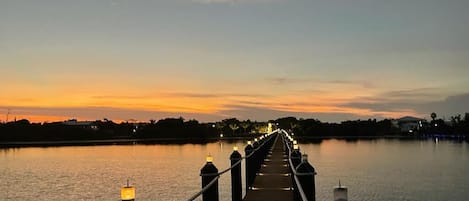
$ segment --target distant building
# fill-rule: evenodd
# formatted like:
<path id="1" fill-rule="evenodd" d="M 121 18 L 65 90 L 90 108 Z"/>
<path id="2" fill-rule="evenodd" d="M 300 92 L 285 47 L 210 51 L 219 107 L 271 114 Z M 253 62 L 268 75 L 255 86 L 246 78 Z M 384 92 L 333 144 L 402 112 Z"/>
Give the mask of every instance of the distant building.
<path id="1" fill-rule="evenodd" d="M 76 126 L 80 127 L 85 128 L 96 130 L 98 129 L 98 128 L 93 121 L 78 121 L 75 119 L 71 119 L 63 122 L 64 125 L 72 126 Z"/>
<path id="2" fill-rule="evenodd" d="M 421 129 L 426 122 L 426 120 L 424 119 L 408 116 L 407 116 L 397 119 L 393 122 L 401 131 L 402 132 L 413 132 Z"/>
<path id="3" fill-rule="evenodd" d="M 271 133 L 273 129 L 272 128 L 272 123 L 268 123 L 267 133 Z"/>

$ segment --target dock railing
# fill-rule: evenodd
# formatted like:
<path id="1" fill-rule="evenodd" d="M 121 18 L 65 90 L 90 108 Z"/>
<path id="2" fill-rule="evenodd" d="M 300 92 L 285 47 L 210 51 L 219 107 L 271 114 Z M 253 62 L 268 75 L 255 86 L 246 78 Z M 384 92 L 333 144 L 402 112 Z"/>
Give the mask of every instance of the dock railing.
<path id="1" fill-rule="evenodd" d="M 188 201 L 193 201 L 202 195 L 202 201 L 219 201 L 218 181 L 222 175 L 230 171 L 231 173 L 232 201 L 242 201 L 242 188 L 241 165 L 242 161 L 245 160 L 245 175 L 246 190 L 250 189 L 255 177 L 261 166 L 264 159 L 267 155 L 274 142 L 277 135 L 282 130 L 276 130 L 270 133 L 262 135 L 258 138 L 256 138 L 252 141 L 248 141 L 247 145 L 245 148 L 245 155 L 243 158 L 236 147 L 234 147 L 233 153 L 230 155 L 231 165 L 230 167 L 219 172 L 213 163 L 213 159 L 208 155 L 206 163 L 201 170 L 202 184 L 202 189 L 189 198 Z"/>
<path id="2" fill-rule="evenodd" d="M 316 172 L 312 165 L 309 164 L 306 154 L 302 155 L 299 149 L 299 145 L 297 143 L 289 133 L 284 130 L 281 130 L 283 142 L 284 142 L 284 148 L 287 154 L 291 175 L 293 187 L 294 196 L 293 200 L 298 201 L 316 201 L 315 194 L 315 178 Z"/>

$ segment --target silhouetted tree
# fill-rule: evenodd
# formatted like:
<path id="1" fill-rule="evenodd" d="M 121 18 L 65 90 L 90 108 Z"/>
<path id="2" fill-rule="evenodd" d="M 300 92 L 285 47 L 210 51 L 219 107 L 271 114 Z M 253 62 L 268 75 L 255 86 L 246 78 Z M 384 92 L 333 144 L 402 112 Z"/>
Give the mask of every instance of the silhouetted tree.
<path id="1" fill-rule="evenodd" d="M 230 129 L 231 128 L 233 136 L 234 136 L 234 132 L 238 129 L 239 129 L 239 126 L 238 125 L 233 123 L 234 124 L 229 124 Z"/>
<path id="2" fill-rule="evenodd" d="M 431 115 L 432 120 L 434 121 L 436 119 L 437 115 L 435 112 L 432 112 Z"/>
<path id="3" fill-rule="evenodd" d="M 247 122 L 243 122 L 239 124 L 241 125 L 240 126 L 244 129 L 244 133 L 246 133 L 247 128 L 251 125 Z"/>

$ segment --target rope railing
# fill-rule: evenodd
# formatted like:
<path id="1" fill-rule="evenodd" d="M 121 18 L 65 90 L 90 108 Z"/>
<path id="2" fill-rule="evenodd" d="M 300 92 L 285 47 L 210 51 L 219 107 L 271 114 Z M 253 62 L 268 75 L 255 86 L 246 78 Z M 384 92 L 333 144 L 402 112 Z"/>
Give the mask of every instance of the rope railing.
<path id="1" fill-rule="evenodd" d="M 288 150 L 288 159 L 290 168 L 293 174 L 294 181 L 302 201 L 308 201 L 307 197 L 300 182 L 299 181 L 298 176 L 309 175 L 311 175 L 311 173 L 298 173 L 294 167 L 290 155 L 291 151 L 291 147 L 289 143 L 287 142 L 286 141 L 284 136 L 282 134 L 282 138 Z M 285 134 L 287 134 L 285 130 L 283 130 L 281 131 Z"/>
<path id="2" fill-rule="evenodd" d="M 188 201 L 192 201 L 199 197 L 201 195 L 207 190 L 215 184 L 216 182 L 220 177 L 221 176 L 218 176 L 214 179 L 200 191 L 195 194 L 188 199 Z"/>
<path id="3" fill-rule="evenodd" d="M 235 167 L 239 165 L 243 160 L 245 160 L 253 155 L 268 142 L 272 138 L 272 134 L 273 134 L 279 131 L 280 130 L 277 130 L 273 132 L 268 134 L 269 136 L 265 138 L 269 138 L 265 140 L 261 143 L 261 144 L 254 149 L 253 150 L 249 155 L 242 157 L 241 158 L 241 159 L 229 167 L 221 171 L 216 174 L 217 176 L 213 179 L 203 188 L 188 199 L 187 201 L 192 201 L 196 199 L 209 189 L 219 180 L 222 175 L 231 170 Z"/>

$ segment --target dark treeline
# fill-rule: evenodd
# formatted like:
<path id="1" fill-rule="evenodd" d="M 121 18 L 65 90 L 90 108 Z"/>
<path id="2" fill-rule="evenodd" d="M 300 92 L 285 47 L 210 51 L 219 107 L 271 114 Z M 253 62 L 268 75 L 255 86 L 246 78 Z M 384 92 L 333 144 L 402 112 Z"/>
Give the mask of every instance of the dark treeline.
<path id="1" fill-rule="evenodd" d="M 70 120 L 62 122 L 44 123 L 32 123 L 25 119 L 17 121 L 5 123 L 0 123 L 0 142 L 29 141 L 62 141 L 85 140 L 101 140 L 124 139 L 162 139 L 175 140 L 179 139 L 184 140 L 198 140 L 215 139 L 221 137 L 247 137 L 252 133 L 264 133 L 266 130 L 266 123 L 262 123 L 247 121 L 240 121 L 234 118 L 224 120 L 214 123 L 200 123 L 196 120 L 185 120 L 182 118 L 170 118 L 162 119 L 158 121 L 152 119 L 148 122 L 130 123 L 128 122 L 116 123 L 107 119 L 87 122 L 81 122 L 74 120 Z"/>
<path id="2" fill-rule="evenodd" d="M 424 121 L 418 126 L 412 128 L 412 133 L 402 131 L 397 120 L 387 119 L 378 121 L 375 119 L 362 120 L 344 121 L 340 123 L 332 123 L 322 122 L 316 119 L 298 119 L 294 117 L 290 117 L 280 118 L 274 121 L 279 127 L 290 130 L 298 136 L 311 137 L 345 136 L 390 136 L 394 135 L 403 136 L 414 136 L 414 137 L 430 135 L 463 136 L 469 136 L 469 116 L 467 113 L 463 119 L 460 115 L 452 116 L 450 121 L 446 121 L 442 119 L 437 119 L 435 113 L 431 113 L 432 120 L 429 122 Z"/>
<path id="3" fill-rule="evenodd" d="M 432 120 L 427 124 L 428 125 L 423 127 L 420 133 L 426 135 L 458 135 L 469 136 L 469 113 L 466 113 L 466 114 L 463 119 L 460 114 L 453 116 L 451 116 L 449 121 L 445 121 L 444 119 L 438 118 L 436 113 L 431 113 L 430 117 L 431 117 Z"/>
<path id="4" fill-rule="evenodd" d="M 266 122 L 242 121 L 232 118 L 213 123 L 201 123 L 196 120 L 186 120 L 182 118 L 169 118 L 158 120 L 151 120 L 147 122 L 132 123 L 128 122 L 116 123 L 107 119 L 94 121 L 82 122 L 71 120 L 62 122 L 44 123 L 31 123 L 27 120 L 22 120 L 0 124 L 0 142 L 29 141 L 58 141 L 89 140 L 134 139 L 168 139 L 199 140 L 216 139 L 222 137 L 228 138 L 237 137 L 250 137 L 256 133 L 266 133 L 270 124 L 272 129 L 280 128 L 291 130 L 296 136 L 311 137 L 357 136 L 374 136 L 409 135 L 409 133 L 403 133 L 396 121 L 389 119 L 380 120 L 372 119 L 364 120 L 344 121 L 340 123 L 332 123 L 322 122 L 316 119 L 298 119 L 294 117 L 286 117 Z M 452 117 L 450 122 L 435 118 L 437 114 L 431 114 L 432 120 L 421 124 L 411 135 L 469 135 L 469 114 L 463 118 L 459 115 Z"/>
<path id="5" fill-rule="evenodd" d="M 157 121 L 152 120 L 148 123 L 130 123 L 128 122 L 116 123 L 107 119 L 90 122 L 80 122 L 73 120 L 72 121 L 48 123 L 31 123 L 27 120 L 21 120 L 4 124 L 0 124 L 0 141 L 51 141 L 74 140 L 98 140 L 121 139 L 145 139 L 154 138 L 177 139 L 203 139 L 217 137 L 216 129 L 209 124 L 202 124 L 195 120 L 184 121 L 182 118 L 168 118 Z"/>
<path id="6" fill-rule="evenodd" d="M 297 119 L 294 117 L 286 117 L 275 120 L 281 128 L 285 128 L 292 131 L 296 136 L 313 137 L 341 136 L 373 136 L 396 135 L 400 134 L 399 129 L 393 126 L 391 120 L 387 119 L 379 121 L 375 119 L 363 120 L 346 121 L 339 123 L 332 123 L 322 122 L 318 120 L 314 119 Z"/>
<path id="7" fill-rule="evenodd" d="M 68 140 L 98 140 L 129 137 L 129 135 L 134 127 L 132 124 L 125 123 L 117 124 L 111 121 L 96 121 L 88 125 L 68 125 L 63 122 L 45 123 L 31 123 L 27 120 L 21 120 L 13 122 L 9 122 L 5 124 L 0 124 L 0 141 L 45 141 Z"/>

